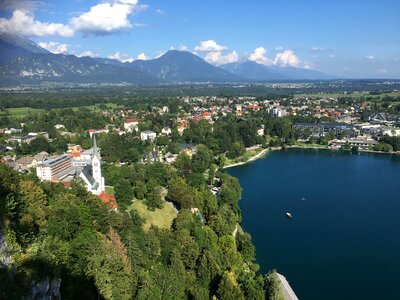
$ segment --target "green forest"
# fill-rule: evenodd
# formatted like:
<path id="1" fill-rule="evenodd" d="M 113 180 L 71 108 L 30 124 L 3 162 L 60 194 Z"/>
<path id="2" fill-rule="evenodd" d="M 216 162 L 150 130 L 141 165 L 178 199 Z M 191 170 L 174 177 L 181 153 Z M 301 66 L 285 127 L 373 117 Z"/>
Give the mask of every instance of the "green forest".
<path id="1" fill-rule="evenodd" d="M 106 168 L 106 180 L 114 179 L 116 195 L 121 207 L 118 211 L 111 210 L 77 182 L 69 189 L 60 184 L 39 181 L 35 176 L 28 174 L 19 174 L 0 164 L 0 215 L 3 233 L 6 238 L 7 246 L 2 255 L 12 257 L 12 267 L 0 269 L 0 299 L 19 299 L 29 294 L 33 282 L 41 282 L 47 278 L 60 283 L 60 292 L 63 299 L 196 299 L 264 299 L 266 295 L 265 278 L 259 273 L 259 267 L 255 262 L 255 251 L 250 235 L 242 231 L 238 225 L 241 219 L 238 203 L 241 196 L 241 187 L 236 179 L 224 173 L 212 174 L 214 180 L 219 180 L 220 192 L 217 197 L 207 189 L 206 182 L 189 179 L 188 175 L 211 168 L 211 160 L 204 161 L 204 149 L 192 159 L 188 158 L 177 169 L 158 163 L 146 165 L 135 165 L 123 168 L 117 172 L 113 167 Z M 160 189 L 168 189 L 167 199 L 175 204 L 180 209 L 170 229 L 151 227 L 147 230 L 142 229 L 144 221 L 134 209 L 125 210 L 132 199 L 145 202 L 149 210 L 165 205 L 160 196 Z M 199 211 L 192 213 L 188 207 L 197 207 Z M 271 286 L 269 290 L 277 290 Z"/>

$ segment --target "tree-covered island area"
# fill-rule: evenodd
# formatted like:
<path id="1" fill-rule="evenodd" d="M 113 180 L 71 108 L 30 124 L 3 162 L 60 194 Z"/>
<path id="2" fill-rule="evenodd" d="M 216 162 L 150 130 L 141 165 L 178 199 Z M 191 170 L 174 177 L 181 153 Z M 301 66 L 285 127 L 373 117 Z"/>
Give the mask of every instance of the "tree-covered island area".
<path id="1" fill-rule="evenodd" d="M 0 129 L 0 299 L 36 298 L 98 299 L 284 299 L 276 273 L 262 274 L 255 258 L 255 250 L 250 235 L 240 227 L 241 215 L 239 204 L 242 190 L 237 179 L 224 172 L 224 166 L 243 162 L 271 147 L 302 146 L 310 147 L 321 146 L 336 149 L 396 152 L 400 150 L 399 107 L 397 94 L 386 102 L 373 95 L 362 98 L 348 96 L 332 97 L 293 95 L 237 96 L 136 96 L 125 92 L 117 94 L 73 94 L 65 98 L 56 92 L 47 94 L 22 92 L 1 94 Z M 74 166 L 76 173 L 53 170 L 52 166 L 64 160 Z M 89 173 L 81 170 L 83 166 L 92 168 Z M 100 163 L 87 160 L 97 157 Z M 102 174 L 96 179 L 96 170 Z M 46 167 L 52 172 L 48 177 Z"/>

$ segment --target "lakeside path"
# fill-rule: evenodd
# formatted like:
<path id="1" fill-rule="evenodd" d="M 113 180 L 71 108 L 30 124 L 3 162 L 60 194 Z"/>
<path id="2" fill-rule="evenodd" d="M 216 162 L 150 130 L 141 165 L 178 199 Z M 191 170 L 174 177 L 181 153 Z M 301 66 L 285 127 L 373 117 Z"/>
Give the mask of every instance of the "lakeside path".
<path id="1" fill-rule="evenodd" d="M 237 166 L 246 164 L 256 160 L 264 156 L 269 150 L 270 149 L 263 149 L 262 151 L 253 156 L 249 159 L 247 161 L 234 163 L 223 167 L 222 169 L 225 169 Z"/>

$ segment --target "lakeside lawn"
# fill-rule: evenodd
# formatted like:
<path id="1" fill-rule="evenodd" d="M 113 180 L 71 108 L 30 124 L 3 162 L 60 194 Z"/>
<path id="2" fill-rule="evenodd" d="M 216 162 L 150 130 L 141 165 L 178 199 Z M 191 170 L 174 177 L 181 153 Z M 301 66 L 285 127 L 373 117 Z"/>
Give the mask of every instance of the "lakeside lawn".
<path id="1" fill-rule="evenodd" d="M 153 225 L 163 229 L 167 229 L 171 228 L 172 223 L 177 215 L 177 211 L 168 204 L 164 202 L 163 208 L 159 209 L 155 209 L 155 211 L 148 210 L 146 205 L 142 201 L 138 200 L 134 200 L 128 209 L 129 211 L 133 209 L 137 210 L 139 214 L 145 221 L 143 226 L 146 231 Z"/>
<path id="2" fill-rule="evenodd" d="M 261 147 L 258 148 L 250 150 L 249 150 L 248 150 L 241 156 L 237 158 L 233 159 L 230 159 L 226 157 L 225 156 L 226 160 L 225 165 L 229 165 L 244 162 L 246 162 L 252 158 L 257 155 L 265 149 Z"/>
<path id="3" fill-rule="evenodd" d="M 295 142 L 297 143 L 291 147 L 303 148 L 307 148 L 324 149 L 328 149 L 328 146 L 327 145 L 315 144 L 311 144 L 299 142 Z"/>

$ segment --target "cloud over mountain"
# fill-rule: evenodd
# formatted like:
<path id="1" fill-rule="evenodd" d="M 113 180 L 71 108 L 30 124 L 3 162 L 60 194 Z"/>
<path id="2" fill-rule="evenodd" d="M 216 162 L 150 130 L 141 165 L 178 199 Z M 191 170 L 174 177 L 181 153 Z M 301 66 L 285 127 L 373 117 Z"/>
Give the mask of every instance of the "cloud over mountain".
<path id="1" fill-rule="evenodd" d="M 207 41 L 202 41 L 196 46 L 195 46 L 194 50 L 198 52 L 205 52 L 218 51 L 222 51 L 227 50 L 227 47 L 219 45 L 216 41 L 212 40 L 205 40 Z"/>
<path id="2" fill-rule="evenodd" d="M 55 54 L 59 54 L 61 53 L 63 54 L 67 54 L 68 50 L 68 45 L 66 44 L 55 42 L 39 42 L 38 45 L 43 48 Z"/>
<path id="3" fill-rule="evenodd" d="M 239 57 L 238 53 L 235 51 L 228 53 L 226 53 L 229 48 L 218 44 L 215 40 L 206 40 L 201 42 L 194 48 L 195 52 L 201 52 L 205 53 L 204 59 L 208 62 L 215 65 L 221 65 L 229 63 L 233 63 L 238 61 Z"/>
<path id="4" fill-rule="evenodd" d="M 27 10 L 15 9 L 10 19 L 0 18 L 0 31 L 14 34 L 29 37 L 37 37 L 52 36 L 56 35 L 66 37 L 70 37 L 74 35 L 74 31 L 69 25 L 65 25 L 60 23 L 53 23 L 43 22 L 36 20 L 33 12 L 25 11 Z"/>
<path id="5" fill-rule="evenodd" d="M 250 60 L 266 66 L 294 67 L 297 68 L 310 68 L 310 66 L 299 59 L 296 55 L 293 50 L 287 49 L 277 53 L 274 59 L 268 58 L 266 55 L 267 52 L 265 48 L 261 47 L 257 47 L 249 56 L 248 59 Z"/>

